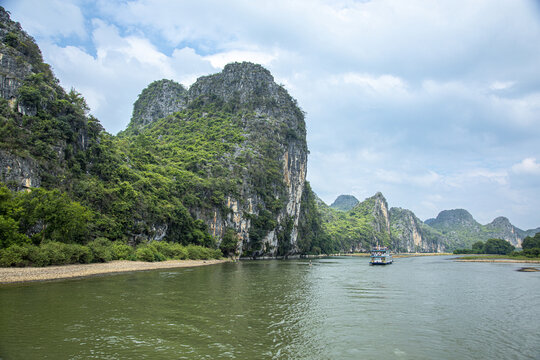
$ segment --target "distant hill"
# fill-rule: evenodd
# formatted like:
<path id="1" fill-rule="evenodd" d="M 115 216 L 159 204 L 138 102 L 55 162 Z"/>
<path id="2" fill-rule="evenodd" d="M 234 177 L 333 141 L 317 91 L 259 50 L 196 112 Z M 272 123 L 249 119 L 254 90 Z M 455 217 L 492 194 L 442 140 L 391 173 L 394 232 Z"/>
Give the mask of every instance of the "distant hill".
<path id="1" fill-rule="evenodd" d="M 477 241 L 485 241 L 491 238 L 497 238 L 506 240 L 516 247 L 520 247 L 523 239 L 527 236 L 534 236 L 540 229 L 521 230 L 510 223 L 509 219 L 505 217 L 498 217 L 490 223 L 486 225 L 482 225 L 476 221 L 470 213 L 464 209 L 442 210 L 435 219 L 428 219 L 424 223 L 439 231 L 445 236 L 447 243 L 451 245 L 451 248 L 470 248 L 473 243 Z"/>
<path id="2" fill-rule="evenodd" d="M 357 198 L 352 195 L 339 195 L 336 199 L 330 206 L 332 208 L 338 210 L 344 211 L 348 211 L 355 207 L 359 202 Z"/>
<path id="3" fill-rule="evenodd" d="M 343 251 L 366 251 L 376 244 L 389 246 L 393 251 L 408 252 L 441 252 L 446 249 L 443 236 L 436 230 L 429 227 L 416 217 L 412 211 L 399 208 L 389 208 L 386 200 L 382 193 L 378 192 L 373 196 L 358 203 L 350 210 L 337 210 L 332 206 L 328 206 L 323 203 L 318 204 L 323 220 L 323 228 L 334 243 L 334 247 Z"/>
<path id="4" fill-rule="evenodd" d="M 487 240 L 491 238 L 503 239 L 519 248 L 523 239 L 527 236 L 534 236 L 540 229 L 521 230 L 510 223 L 508 219 L 500 216 L 487 225 L 479 224 L 470 213 L 464 209 L 445 210 L 440 212 L 437 217 L 423 222 L 410 210 L 393 207 L 389 208 L 386 200 L 380 192 L 351 207 L 346 202 L 355 197 L 342 195 L 329 207 L 321 201 L 317 204 L 322 215 L 322 226 L 334 243 L 334 247 L 346 251 L 365 251 L 377 243 L 389 246 L 392 250 L 402 252 L 439 252 L 452 251 L 458 248 L 470 248 L 474 242 Z"/>

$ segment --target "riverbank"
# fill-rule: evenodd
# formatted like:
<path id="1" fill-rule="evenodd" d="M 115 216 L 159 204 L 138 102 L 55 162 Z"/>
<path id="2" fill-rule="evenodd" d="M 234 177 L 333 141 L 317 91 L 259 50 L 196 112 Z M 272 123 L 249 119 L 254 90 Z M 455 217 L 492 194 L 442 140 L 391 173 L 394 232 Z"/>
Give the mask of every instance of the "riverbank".
<path id="1" fill-rule="evenodd" d="M 18 268 L 14 267 L 6 268 L 0 268 L 0 284 L 21 283 L 26 282 L 55 280 L 85 277 L 108 274 L 159 269 L 194 267 L 216 264 L 230 261 L 224 259 L 214 260 L 171 260 L 159 262 L 150 262 L 121 260 L 104 263 L 66 265 L 58 266 L 36 267 L 30 267 Z"/>
<path id="2" fill-rule="evenodd" d="M 513 256 L 493 254 L 474 254 L 470 255 L 460 255 L 457 257 L 450 259 L 459 262 L 488 262 L 511 263 L 540 263 L 540 258 L 531 258 L 524 256 Z"/>
<path id="3" fill-rule="evenodd" d="M 476 259 L 459 258 L 455 258 L 451 260 L 453 260 L 459 262 L 486 262 L 507 263 L 536 263 L 540 264 L 540 260 L 536 260 L 532 259 L 531 260 L 523 259 L 480 259 L 474 258 Z"/>
<path id="4" fill-rule="evenodd" d="M 454 255 L 451 253 L 399 253 L 392 256 L 395 258 L 403 258 L 410 257 L 429 256 L 441 256 Z"/>

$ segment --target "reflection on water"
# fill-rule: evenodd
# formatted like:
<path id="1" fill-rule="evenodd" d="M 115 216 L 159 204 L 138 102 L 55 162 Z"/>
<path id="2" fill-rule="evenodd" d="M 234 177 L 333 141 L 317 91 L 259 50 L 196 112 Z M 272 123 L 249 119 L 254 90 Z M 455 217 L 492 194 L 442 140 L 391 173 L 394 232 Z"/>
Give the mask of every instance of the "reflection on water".
<path id="1" fill-rule="evenodd" d="M 89 358 L 110 359 L 140 358 L 163 359 L 369 359 L 480 359 L 540 359 L 539 337 L 540 273 L 519 273 L 517 264 L 456 263 L 444 257 L 398 258 L 392 266 L 370 268 L 367 258 L 337 258 L 314 260 L 311 267 L 308 261 L 260 261 L 232 263 L 190 269 L 160 270 L 86 279 L 0 287 L 0 358 L 11 359 L 85 359 Z"/>

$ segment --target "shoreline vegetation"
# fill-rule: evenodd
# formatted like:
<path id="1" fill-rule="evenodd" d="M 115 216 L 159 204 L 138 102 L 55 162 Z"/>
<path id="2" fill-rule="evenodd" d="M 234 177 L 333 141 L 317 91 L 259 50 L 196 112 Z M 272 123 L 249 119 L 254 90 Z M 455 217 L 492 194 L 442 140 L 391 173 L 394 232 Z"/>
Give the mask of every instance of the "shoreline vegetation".
<path id="1" fill-rule="evenodd" d="M 485 255 L 480 254 L 476 255 L 461 256 L 451 259 L 459 262 L 489 262 L 512 263 L 540 263 L 540 258 L 533 258 L 522 256 L 517 257 L 505 255 Z"/>
<path id="2" fill-rule="evenodd" d="M 203 266 L 217 264 L 226 262 L 231 260 L 223 259 L 211 259 L 207 260 L 169 260 L 157 262 L 152 262 L 121 260 L 117 260 L 104 263 L 82 264 L 76 264 L 56 266 L 39 267 L 9 268 L 0 268 L 0 284 L 8 284 L 71 279 L 138 271 L 161 269 L 182 268 Z"/>

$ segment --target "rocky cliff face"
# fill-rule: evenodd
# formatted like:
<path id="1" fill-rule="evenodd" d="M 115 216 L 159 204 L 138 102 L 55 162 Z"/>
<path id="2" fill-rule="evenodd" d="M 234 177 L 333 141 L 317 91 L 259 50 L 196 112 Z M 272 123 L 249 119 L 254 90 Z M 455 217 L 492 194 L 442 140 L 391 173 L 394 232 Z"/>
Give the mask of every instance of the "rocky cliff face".
<path id="1" fill-rule="evenodd" d="M 433 231 L 429 231 L 428 227 L 419 219 L 415 215 L 412 211 L 406 209 L 396 208 L 390 208 L 391 235 L 392 239 L 392 249 L 401 252 L 442 252 L 446 249 L 443 240 L 440 236 L 435 235 Z"/>
<path id="2" fill-rule="evenodd" d="M 140 130 L 155 120 L 168 116 L 185 108 L 187 103 L 187 91 L 184 86 L 171 80 L 162 79 L 164 80 L 155 81 L 142 91 L 134 105 L 132 118 L 127 130 L 130 131 Z"/>
<path id="3" fill-rule="evenodd" d="M 0 123 L 4 129 L 0 142 L 0 170 L 1 180 L 5 182 L 13 189 L 21 190 L 43 185 L 44 181 L 53 186 L 57 186 L 64 181 L 63 185 L 69 186 L 66 174 L 68 166 L 74 165 L 74 158 L 77 153 L 86 149 L 89 142 L 87 128 L 86 105 L 81 97 L 74 92 L 68 94 L 60 87 L 49 66 L 43 62 L 41 52 L 32 38 L 21 27 L 19 23 L 11 21 L 8 13 L 0 6 Z"/>
<path id="4" fill-rule="evenodd" d="M 339 195 L 336 199 L 330 206 L 332 208 L 338 210 L 344 211 L 348 211 L 355 207 L 359 202 L 354 196 L 350 195 Z"/>
<path id="5" fill-rule="evenodd" d="M 0 8 L 0 23 L 3 25 L 0 29 L 0 38 L 2 41 L 0 44 L 0 96 L 8 100 L 12 108 L 16 108 L 16 99 L 18 95 L 18 90 L 27 76 L 33 73 L 39 72 L 39 63 L 42 61 L 41 54 L 34 41 L 27 33 L 23 31 L 19 23 L 14 22 L 10 20 L 9 15 L 3 8 Z"/>
<path id="6" fill-rule="evenodd" d="M 211 208 L 189 208 L 195 217 L 204 220 L 214 238 L 221 239 L 228 229 L 234 229 L 238 237 L 238 252 L 246 256 L 286 255 L 298 252 L 298 223 L 307 167 L 307 150 L 304 115 L 284 88 L 275 83 L 271 73 L 259 65 L 248 63 L 234 63 L 226 66 L 221 73 L 201 77 L 186 91 L 178 84 L 167 81 L 157 81 L 144 90 L 135 104 L 134 115 L 128 129 L 142 129 L 150 124 L 179 110 L 197 108 L 218 108 L 237 117 L 245 140 L 236 147 L 235 151 L 224 156 L 222 164 L 232 169 L 242 157 L 250 159 L 238 174 L 242 183 L 239 187 L 238 194 L 227 194 L 223 205 L 228 210 L 222 211 L 221 207 Z M 273 174 L 259 174 L 259 168 L 275 163 L 270 170 Z"/>
<path id="7" fill-rule="evenodd" d="M 4 26 L 0 27 L 0 77 L 0 97 L 8 101 L 9 108 L 22 114 L 35 115 L 36 109 L 30 109 L 17 101 L 19 89 L 22 85 L 25 78 L 35 72 L 38 64 L 41 60 L 41 54 L 30 36 L 23 31 L 19 23 L 11 21 L 7 12 L 0 6 L 0 23 Z M 30 158 L 18 155 L 7 149 L 0 152 L 0 180 L 8 184 L 13 188 L 19 190 L 40 185 L 39 169 L 37 163 Z M 28 56 L 32 50 L 32 56 Z"/>
<path id="8" fill-rule="evenodd" d="M 521 247 L 521 243 L 523 239 L 520 235 L 517 228 L 514 227 L 510 222 L 508 218 L 504 217 L 497 217 L 489 224 L 485 225 L 485 229 L 489 233 L 488 237 L 491 238 L 503 239 L 509 242 L 513 245 L 517 247 Z"/>
<path id="9" fill-rule="evenodd" d="M 39 166 L 32 158 L 26 158 L 11 154 L 10 152 L 0 150 L 0 181 L 4 182 L 11 188 L 17 190 L 25 190 L 34 187 L 39 187 L 41 183 L 41 178 L 39 174 Z"/>

